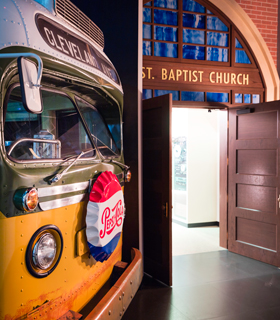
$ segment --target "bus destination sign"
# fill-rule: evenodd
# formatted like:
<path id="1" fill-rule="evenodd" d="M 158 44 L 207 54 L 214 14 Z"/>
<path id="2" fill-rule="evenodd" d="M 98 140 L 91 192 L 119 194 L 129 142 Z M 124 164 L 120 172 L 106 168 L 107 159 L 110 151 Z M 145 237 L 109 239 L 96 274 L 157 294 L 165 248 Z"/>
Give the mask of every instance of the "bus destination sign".
<path id="1" fill-rule="evenodd" d="M 115 70 L 113 66 L 94 48 L 90 44 L 79 38 L 78 38 L 69 31 L 60 26 L 52 21 L 41 15 L 37 15 L 36 20 L 37 26 L 40 33 L 45 42 L 51 47 L 56 50 L 70 57 L 75 60 L 83 63 L 99 70 L 102 72 L 115 82 L 120 84 L 119 79 Z"/>

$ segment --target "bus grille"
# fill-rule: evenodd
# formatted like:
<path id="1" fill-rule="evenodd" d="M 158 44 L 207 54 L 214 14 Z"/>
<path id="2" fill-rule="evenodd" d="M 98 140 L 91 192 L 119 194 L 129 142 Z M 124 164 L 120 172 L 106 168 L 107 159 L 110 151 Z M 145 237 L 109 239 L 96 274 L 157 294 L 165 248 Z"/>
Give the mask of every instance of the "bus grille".
<path id="1" fill-rule="evenodd" d="M 79 30 L 89 37 L 100 46 L 104 49 L 104 36 L 102 31 L 80 10 L 69 0 L 55 0 L 55 7 L 57 15 L 58 15 L 66 20 Z"/>

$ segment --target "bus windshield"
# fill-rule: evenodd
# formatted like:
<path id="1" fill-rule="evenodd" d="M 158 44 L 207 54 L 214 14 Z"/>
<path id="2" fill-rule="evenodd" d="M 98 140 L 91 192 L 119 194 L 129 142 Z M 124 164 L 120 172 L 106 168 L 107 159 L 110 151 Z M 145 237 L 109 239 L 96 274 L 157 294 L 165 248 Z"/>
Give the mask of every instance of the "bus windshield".
<path id="1" fill-rule="evenodd" d="M 76 100 L 77 104 L 85 120 L 94 140 L 95 144 L 98 148 L 102 155 L 106 157 L 115 156 L 119 156 L 119 151 L 113 138 L 111 133 L 114 133 L 113 128 L 111 128 L 111 132 L 109 130 L 105 124 L 100 114 L 95 107 L 77 97 Z"/>
<path id="2" fill-rule="evenodd" d="M 96 157 L 96 151 L 95 146 L 93 146 L 82 121 L 72 101 L 67 95 L 53 91 L 42 89 L 43 112 L 40 114 L 34 114 L 26 111 L 22 103 L 20 87 L 18 86 L 11 90 L 5 110 L 5 124 L 4 129 L 5 147 L 8 155 L 14 159 L 19 160 L 29 160 L 36 161 L 40 159 L 64 159 L 73 156 L 78 155 L 82 152 L 86 152 L 81 158 Z M 112 138 L 111 134 L 97 110 L 81 100 L 77 99 L 83 115 L 95 142 L 104 157 L 115 156 L 119 154 L 118 148 Z M 92 152 L 88 151 L 92 148 Z"/>

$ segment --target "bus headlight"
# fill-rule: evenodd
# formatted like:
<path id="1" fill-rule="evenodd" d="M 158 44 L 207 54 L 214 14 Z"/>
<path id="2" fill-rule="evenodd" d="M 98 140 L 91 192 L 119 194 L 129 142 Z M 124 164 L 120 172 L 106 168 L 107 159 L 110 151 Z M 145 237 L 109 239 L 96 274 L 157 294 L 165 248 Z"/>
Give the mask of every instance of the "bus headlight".
<path id="1" fill-rule="evenodd" d="M 30 212 L 35 210 L 37 206 L 39 201 L 38 194 L 36 188 L 30 188 L 26 189 L 21 189 L 17 190 L 14 196 L 14 203 L 17 208 L 22 211 L 29 212 Z"/>
<path id="2" fill-rule="evenodd" d="M 26 253 L 26 264 L 29 271 L 34 277 L 40 278 L 48 276 L 55 269 L 58 264 L 61 257 L 63 246 L 63 242 L 62 235 L 60 231 L 56 226 L 52 225 L 47 225 L 37 230 L 32 237 L 28 245 Z"/>
<path id="3" fill-rule="evenodd" d="M 51 233 L 44 233 L 39 239 L 35 245 L 32 253 L 34 265 L 39 268 L 45 270 L 49 268 L 52 264 L 55 258 L 56 254 L 56 243 L 55 239 Z"/>

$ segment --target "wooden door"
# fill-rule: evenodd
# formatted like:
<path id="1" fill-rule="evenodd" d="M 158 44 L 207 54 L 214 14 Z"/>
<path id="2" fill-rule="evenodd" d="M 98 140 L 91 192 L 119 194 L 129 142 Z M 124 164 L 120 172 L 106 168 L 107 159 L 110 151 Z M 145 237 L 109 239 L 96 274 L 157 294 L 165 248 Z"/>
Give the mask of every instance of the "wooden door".
<path id="1" fill-rule="evenodd" d="M 172 156 L 171 125 L 172 95 L 171 94 L 142 101 L 143 102 L 143 227 L 144 249 L 144 272 L 152 276 L 170 286 L 172 285 L 172 212 L 172 182 L 171 178 L 172 168 Z"/>
<path id="2" fill-rule="evenodd" d="M 229 216 L 228 224 L 229 242 L 229 250 L 236 253 L 274 265 L 280 266 L 279 255 L 280 246 L 279 237 L 279 178 L 279 135 L 280 103 L 277 101 L 255 105 L 251 105 L 250 113 L 241 114 L 242 111 L 230 110 L 229 115 Z"/>

